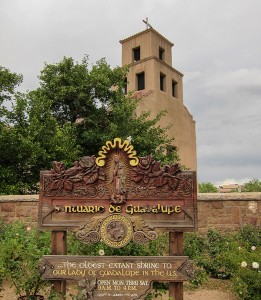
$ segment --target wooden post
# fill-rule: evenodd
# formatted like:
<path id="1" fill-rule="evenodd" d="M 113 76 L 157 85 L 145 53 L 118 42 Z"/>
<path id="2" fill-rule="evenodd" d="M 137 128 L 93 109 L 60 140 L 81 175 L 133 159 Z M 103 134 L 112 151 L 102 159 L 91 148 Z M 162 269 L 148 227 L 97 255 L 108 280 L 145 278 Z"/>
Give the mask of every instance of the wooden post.
<path id="1" fill-rule="evenodd" d="M 178 256 L 178 255 L 182 256 L 183 254 L 184 249 L 183 242 L 183 232 L 170 232 L 169 235 L 169 255 L 172 256 Z M 183 300 L 183 282 L 170 282 L 169 285 L 169 295 L 170 299 L 177 300 Z"/>
<path id="2" fill-rule="evenodd" d="M 52 231 L 51 240 L 51 254 L 54 255 L 65 255 L 67 252 L 67 232 L 65 231 Z M 57 280 L 53 282 L 53 290 L 56 292 L 65 296 L 66 294 L 66 281 L 64 280 Z"/>

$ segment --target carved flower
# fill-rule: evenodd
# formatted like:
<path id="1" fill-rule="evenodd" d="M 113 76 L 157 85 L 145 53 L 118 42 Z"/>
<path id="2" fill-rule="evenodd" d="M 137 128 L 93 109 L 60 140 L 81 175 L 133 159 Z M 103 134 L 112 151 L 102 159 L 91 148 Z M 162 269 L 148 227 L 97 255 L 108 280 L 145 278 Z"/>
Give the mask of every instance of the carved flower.
<path id="1" fill-rule="evenodd" d="M 153 156 L 147 156 L 145 157 L 140 157 L 139 160 L 139 164 L 135 167 L 132 170 L 132 180 L 137 183 L 141 181 L 145 182 L 143 183 L 148 183 L 149 179 L 150 181 L 150 176 L 153 172 L 152 170 L 154 167 L 155 160 L 151 157 Z"/>
<path id="2" fill-rule="evenodd" d="M 89 157 L 91 156 L 84 156 L 86 157 L 82 157 L 79 162 L 80 166 L 83 168 L 90 168 L 94 166 L 95 164 L 95 157 L 93 156 Z"/>
<path id="3" fill-rule="evenodd" d="M 64 164 L 62 162 L 58 162 L 57 161 L 53 162 L 53 168 L 56 174 L 57 173 L 63 173 L 65 169 Z"/>
<path id="4" fill-rule="evenodd" d="M 64 187 L 65 189 L 70 191 L 73 190 L 73 182 L 69 181 L 70 180 L 65 180 L 64 183 Z"/>
<path id="5" fill-rule="evenodd" d="M 144 171 L 144 173 L 148 174 L 149 173 L 151 169 L 153 164 L 153 160 L 154 160 L 151 155 L 150 156 L 142 157 L 139 158 L 139 165 L 136 167 L 140 167 L 138 168 Z"/>

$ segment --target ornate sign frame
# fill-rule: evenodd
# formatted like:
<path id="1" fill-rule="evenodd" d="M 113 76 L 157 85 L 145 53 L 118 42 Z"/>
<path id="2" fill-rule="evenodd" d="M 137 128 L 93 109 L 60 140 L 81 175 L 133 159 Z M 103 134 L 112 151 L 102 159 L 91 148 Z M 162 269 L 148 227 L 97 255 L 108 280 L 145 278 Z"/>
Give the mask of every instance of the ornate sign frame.
<path id="1" fill-rule="evenodd" d="M 52 256 L 44 256 L 41 260 L 39 266 L 40 271 L 44 279 L 49 280 L 77 280 L 79 285 L 88 285 L 89 299 L 105 299 L 110 300 L 122 298 L 126 300 L 143 299 L 152 288 L 152 282 L 155 280 L 159 281 L 180 282 L 188 279 L 192 272 L 192 264 L 186 256 L 172 257 L 168 256 L 164 257 L 157 257 L 143 256 L 135 257 L 119 256 L 112 257 L 104 256 L 100 257 L 94 256 L 68 256 L 54 255 Z"/>
<path id="2" fill-rule="evenodd" d="M 39 212 L 39 228 L 43 230 L 52 230 L 52 254 L 66 254 L 66 231 L 74 231 L 78 240 L 84 243 L 96 243 L 100 241 L 113 248 L 122 248 L 132 240 L 138 243 L 144 243 L 157 238 L 159 232 L 170 232 L 170 255 L 183 255 L 183 231 L 193 231 L 197 229 L 197 194 L 196 171 L 181 171 L 179 164 L 170 164 L 162 166 L 160 162 L 154 159 L 151 155 L 143 157 L 137 157 L 136 152 L 130 142 L 116 138 L 112 141 L 108 141 L 98 153 L 98 157 L 92 156 L 85 156 L 74 162 L 73 166 L 67 169 L 62 162 L 54 162 L 52 170 L 41 172 L 40 177 Z M 170 283 L 170 292 L 177 300 L 182 299 L 182 285 L 179 281 L 187 280 L 188 277 L 181 276 L 176 283 Z M 55 277 L 50 279 L 55 280 L 55 289 L 65 293 L 65 281 L 59 281 L 69 279 L 65 276 L 60 278 Z M 140 299 L 144 289 L 140 288 L 138 295 L 135 299 Z M 130 299 L 124 291 L 121 299 Z M 182 262 L 187 264 L 189 258 L 182 257 Z M 160 275 L 158 278 L 152 278 L 149 282 L 156 280 L 161 281 Z M 91 285 L 87 276 L 84 284 Z M 49 275 L 40 268 L 44 276 Z M 171 292 L 171 287 L 175 286 L 175 292 Z M 45 261 L 54 260 L 51 256 Z M 157 257 L 150 257 L 153 262 Z"/>
<path id="3" fill-rule="evenodd" d="M 39 207 L 39 227 L 43 229 L 80 231 L 83 235 L 83 227 L 86 234 L 91 231 L 93 236 L 96 231 L 97 235 L 93 240 L 100 240 L 100 230 L 104 221 L 111 215 L 121 214 L 123 223 L 133 224 L 134 232 L 137 237 L 137 231 L 144 231 L 145 240 L 150 239 L 147 233 L 156 229 L 171 231 L 191 231 L 197 228 L 196 183 L 196 173 L 191 171 L 181 171 L 178 164 L 161 166 L 160 162 L 155 160 L 152 156 L 142 157 L 137 157 L 132 145 L 127 141 L 123 142 L 117 138 L 112 142 L 107 142 L 97 158 L 93 156 L 86 156 L 75 162 L 71 168 L 65 169 L 64 164 L 60 162 L 54 162 L 52 171 L 41 171 Z"/>

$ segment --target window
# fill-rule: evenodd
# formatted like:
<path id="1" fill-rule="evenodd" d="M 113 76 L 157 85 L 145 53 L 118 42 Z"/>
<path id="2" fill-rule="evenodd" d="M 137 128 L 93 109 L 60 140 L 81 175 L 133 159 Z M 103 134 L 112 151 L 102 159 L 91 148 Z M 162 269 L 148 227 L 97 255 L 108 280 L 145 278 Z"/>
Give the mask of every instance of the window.
<path id="1" fill-rule="evenodd" d="M 137 79 L 137 83 L 136 87 L 137 85 L 137 90 L 141 90 L 145 89 L 145 75 L 143 71 L 142 73 L 140 73 L 136 75 Z"/>
<path id="2" fill-rule="evenodd" d="M 133 51 L 133 61 L 135 62 L 140 60 L 140 47 L 136 47 L 138 48 L 134 48 Z"/>
<path id="3" fill-rule="evenodd" d="M 124 81 L 122 91 L 123 89 L 123 94 L 126 95 L 127 93 L 127 78 L 125 78 Z"/>
<path id="4" fill-rule="evenodd" d="M 159 47 L 159 59 L 163 61 L 164 59 L 164 54 L 165 50 L 163 48 Z"/>
<path id="5" fill-rule="evenodd" d="M 176 98 L 177 98 L 177 82 L 173 80 L 172 81 L 172 96 Z"/>
<path id="6" fill-rule="evenodd" d="M 165 84 L 166 86 L 165 82 L 166 80 L 166 76 L 164 74 L 160 73 L 160 89 L 161 91 L 165 91 Z"/>

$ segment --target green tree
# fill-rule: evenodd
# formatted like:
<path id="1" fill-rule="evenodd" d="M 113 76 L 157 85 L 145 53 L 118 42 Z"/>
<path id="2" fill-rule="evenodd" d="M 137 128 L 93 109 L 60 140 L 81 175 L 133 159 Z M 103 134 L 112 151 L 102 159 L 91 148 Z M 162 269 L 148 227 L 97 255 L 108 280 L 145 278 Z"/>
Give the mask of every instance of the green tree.
<path id="1" fill-rule="evenodd" d="M 37 186 L 40 170 L 51 168 L 52 161 L 59 160 L 69 164 L 81 156 L 97 154 L 106 140 L 113 140 L 116 136 L 125 139 L 131 135 L 133 145 L 140 156 L 152 153 L 158 159 L 175 162 L 179 159 L 176 151 L 167 151 L 171 141 L 166 134 L 166 129 L 156 124 L 165 112 L 160 112 L 154 119 L 150 117 L 150 112 L 144 112 L 138 117 L 135 112 L 140 100 L 134 98 L 132 92 L 124 96 L 123 89 L 128 69 L 116 67 L 112 69 L 103 58 L 90 68 L 86 56 L 81 63 L 76 62 L 71 58 L 65 58 L 57 64 L 46 64 L 39 77 L 40 81 L 39 88 L 24 94 L 15 93 L 13 97 L 7 96 L 6 100 L 12 101 L 11 110 L 3 109 L 3 116 L 5 120 L 5 125 L 1 127 L 0 144 L 0 193 L 11 194 L 37 192 Z M 13 81 L 13 88 L 19 83 L 20 77 L 10 77 Z M 14 94 L 14 89 L 9 88 L 9 92 Z"/>
<path id="2" fill-rule="evenodd" d="M 132 93 L 124 95 L 123 88 L 125 84 L 125 80 L 128 69 L 119 67 L 111 68 L 103 58 L 89 69 L 87 56 L 80 63 L 76 62 L 71 58 L 64 57 L 62 61 L 56 64 L 46 64 L 39 77 L 40 81 L 40 86 L 38 90 L 51 102 L 51 109 L 52 113 L 57 119 L 60 124 L 70 123 L 71 125 L 76 124 L 77 138 L 77 143 L 81 148 L 81 155 L 96 154 L 99 150 L 106 140 L 111 140 L 117 137 L 124 139 L 131 135 L 132 139 L 132 143 L 139 154 L 144 155 L 150 153 L 159 158 L 164 159 L 167 146 L 171 143 L 171 139 L 167 139 L 166 128 L 160 127 L 157 123 L 165 112 L 160 112 L 154 119 L 150 117 L 150 112 L 144 112 L 138 117 L 135 112 L 140 100 L 134 98 Z M 172 153 L 168 153 L 168 159 L 178 161 L 177 151 L 173 151 Z"/>
<path id="3" fill-rule="evenodd" d="M 11 99 L 11 95 L 14 94 L 15 90 L 15 89 L 22 81 L 22 75 L 21 75 L 14 73 L 13 73 L 8 69 L 1 66 L 0 67 L 0 104 L 2 104 L 4 100 L 9 100 Z"/>
<path id="4" fill-rule="evenodd" d="M 13 163 L 12 157 L 14 153 L 9 149 L 14 148 L 14 150 L 19 143 L 19 139 L 16 138 L 15 131 L 11 129 L 10 125 L 6 119 L 6 115 L 8 111 L 5 106 L 9 101 L 9 106 L 11 106 L 12 100 L 15 93 L 16 88 L 22 81 L 22 76 L 12 72 L 8 69 L 0 66 L 0 186 L 2 186 L 4 186 L 8 180 L 12 177 L 11 180 L 15 180 L 11 170 L 12 168 L 10 164 L 5 164 L 5 159 L 8 155 Z M 0 192 L 2 188 L 0 187 Z M 9 138 L 12 137 L 12 139 Z"/>
<path id="5" fill-rule="evenodd" d="M 22 75 L 17 74 L 12 72 L 8 69 L 1 66 L 0 67 L 0 131 L 4 125 L 5 119 L 6 109 L 5 105 L 12 100 L 12 96 L 14 95 L 16 87 L 21 84 L 22 80 Z"/>
<path id="6" fill-rule="evenodd" d="M 244 184 L 242 188 L 242 192 L 261 192 L 261 181 L 255 178 Z"/>
<path id="7" fill-rule="evenodd" d="M 218 188 L 215 186 L 210 182 L 201 182 L 203 183 L 199 183 L 199 193 L 216 193 L 218 192 Z"/>
<path id="8" fill-rule="evenodd" d="M 33 92 L 25 94 L 18 93 L 14 91 L 15 85 L 21 77 L 17 76 L 13 73 L 8 77 L 6 74 L 6 69 L 4 69 L 5 80 L 2 86 L 2 98 L 8 105 L 9 109 L 3 107 L 0 130 L 0 194 L 20 194 L 38 192 L 37 184 L 39 180 L 40 170 L 51 167 L 51 162 L 58 159 L 70 162 L 78 156 L 78 148 L 76 144 L 74 128 L 66 124 L 62 126 L 59 125 L 55 117 L 51 114 L 50 107 L 50 102 L 39 93 Z M 9 77 L 10 82 L 6 81 Z"/>
<path id="9" fill-rule="evenodd" d="M 27 94 L 16 94 L 13 102 L 12 110 L 6 113 L 6 125 L 2 129 L 0 137 L 0 193 L 5 194 L 22 194 L 36 192 L 38 191 L 37 184 L 39 180 L 39 175 L 41 170 L 51 167 L 52 160 L 61 160 L 70 162 L 78 156 L 78 148 L 76 144 L 74 128 L 67 125 L 60 126 L 55 118 L 50 111 L 50 103 L 40 95 L 36 95 L 36 93 L 29 93 Z"/>

